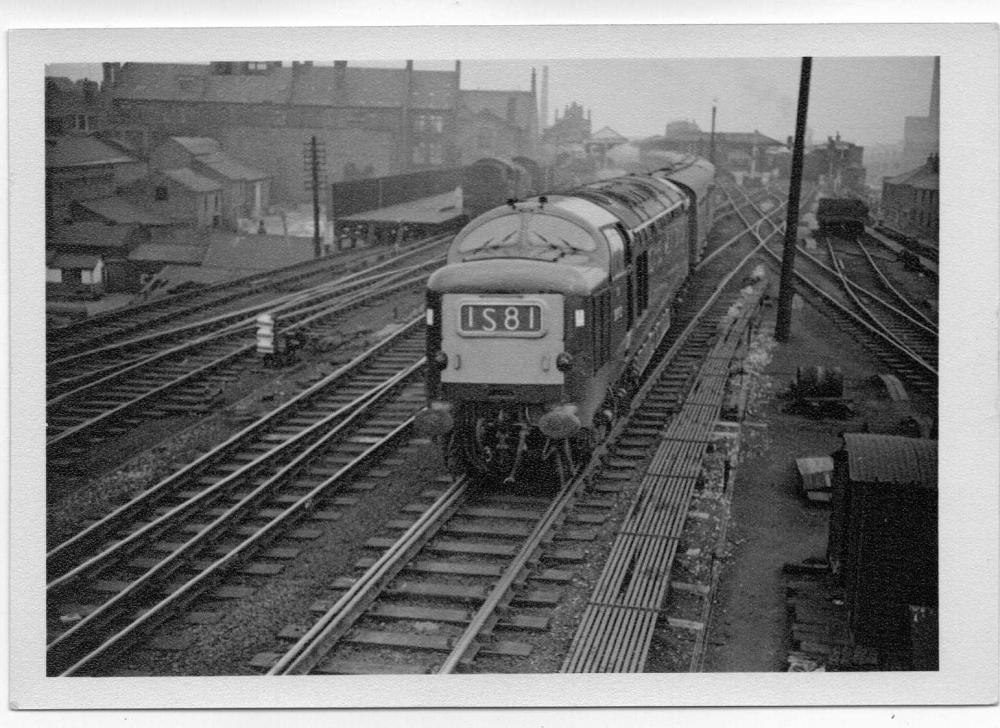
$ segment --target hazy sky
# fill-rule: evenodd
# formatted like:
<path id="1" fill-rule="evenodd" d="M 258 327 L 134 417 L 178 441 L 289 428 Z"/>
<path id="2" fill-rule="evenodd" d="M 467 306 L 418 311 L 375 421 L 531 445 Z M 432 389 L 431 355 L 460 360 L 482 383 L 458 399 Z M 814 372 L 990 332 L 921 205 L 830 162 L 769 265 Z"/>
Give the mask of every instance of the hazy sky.
<path id="1" fill-rule="evenodd" d="M 573 100 L 592 111 L 593 131 L 607 125 L 625 136 L 636 137 L 662 134 L 667 121 L 692 118 L 705 130 L 710 129 L 712 99 L 718 100 L 717 130 L 724 131 L 758 131 L 781 141 L 794 132 L 800 58 L 712 59 L 683 59 L 521 60 L 462 60 L 462 87 L 466 89 L 530 89 L 531 67 L 537 68 L 540 90 L 542 66 L 549 66 L 549 122 Z M 845 140 L 864 145 L 901 141 L 905 117 L 928 114 L 933 61 L 931 57 L 813 58 L 808 124 L 817 143 L 839 131 Z M 54 64 L 47 67 L 47 74 L 100 79 L 99 64 Z M 415 60 L 416 69 L 438 70 L 454 68 L 454 61 Z M 350 64 L 369 66 L 401 66 L 403 61 L 357 61 Z"/>

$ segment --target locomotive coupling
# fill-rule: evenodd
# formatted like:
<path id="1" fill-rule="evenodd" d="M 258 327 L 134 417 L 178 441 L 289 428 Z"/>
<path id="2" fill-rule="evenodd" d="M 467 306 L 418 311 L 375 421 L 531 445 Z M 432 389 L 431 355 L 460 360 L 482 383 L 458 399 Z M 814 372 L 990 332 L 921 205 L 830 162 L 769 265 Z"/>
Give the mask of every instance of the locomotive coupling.
<path id="1" fill-rule="evenodd" d="M 561 404 L 553 407 L 539 417 L 537 424 L 540 431 L 548 437 L 556 440 L 568 438 L 581 428 L 581 423 L 577 413 L 577 406 L 570 404 Z"/>
<path id="2" fill-rule="evenodd" d="M 454 426 L 453 408 L 451 403 L 440 401 L 432 401 L 429 406 L 423 408 L 415 414 L 415 431 L 422 436 L 438 436 L 450 432 Z"/>

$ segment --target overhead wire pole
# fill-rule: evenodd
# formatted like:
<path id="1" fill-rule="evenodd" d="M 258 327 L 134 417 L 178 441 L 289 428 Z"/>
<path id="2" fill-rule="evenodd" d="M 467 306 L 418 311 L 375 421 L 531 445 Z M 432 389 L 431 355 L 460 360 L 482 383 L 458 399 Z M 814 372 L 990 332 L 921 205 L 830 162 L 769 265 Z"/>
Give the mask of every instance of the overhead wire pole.
<path id="1" fill-rule="evenodd" d="M 796 125 L 796 128 L 789 187 L 789 195 L 777 310 L 775 336 L 779 342 L 787 342 L 790 334 L 791 320 L 791 306 L 794 293 L 793 281 L 798 225 L 800 192 L 803 162 L 803 152 L 808 106 L 808 102 L 812 57 L 802 57 Z"/>

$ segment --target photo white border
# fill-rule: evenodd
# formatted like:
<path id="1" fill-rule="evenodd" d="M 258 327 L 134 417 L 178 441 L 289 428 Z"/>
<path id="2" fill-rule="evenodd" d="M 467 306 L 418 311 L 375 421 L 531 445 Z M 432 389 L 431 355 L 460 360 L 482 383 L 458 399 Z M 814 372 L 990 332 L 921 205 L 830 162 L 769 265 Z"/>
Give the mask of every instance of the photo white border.
<path id="1" fill-rule="evenodd" d="M 572 27 L 226 28 L 21 31 L 9 37 L 10 251 L 11 451 L 11 571 L 11 699 L 19 708 L 132 708 L 436 706 L 849 705 L 971 704 L 997 701 L 997 415 L 996 338 L 997 264 L 997 34 L 995 26 L 943 25 L 589 26 Z M 577 57 L 590 58 L 815 56 L 942 56 L 941 319 L 941 671 L 934 673 L 787 673 L 648 675 L 407 676 L 311 678 L 44 678 L 44 457 L 44 346 L 44 247 L 17 241 L 41 241 L 44 222 L 42 83 L 46 63 L 115 61 L 174 61 L 203 56 L 208 47 L 213 58 L 458 58 Z M 949 245 L 974 245 L 975 258 Z"/>

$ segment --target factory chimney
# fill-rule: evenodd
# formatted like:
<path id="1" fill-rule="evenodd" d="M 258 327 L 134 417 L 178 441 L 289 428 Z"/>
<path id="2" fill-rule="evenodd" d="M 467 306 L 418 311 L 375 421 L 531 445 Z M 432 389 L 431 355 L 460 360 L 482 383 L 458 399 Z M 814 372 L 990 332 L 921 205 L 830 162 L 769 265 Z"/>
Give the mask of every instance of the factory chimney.
<path id="1" fill-rule="evenodd" d="M 541 107 L 540 114 L 541 118 L 539 128 L 540 131 L 545 129 L 548 125 L 548 66 L 543 66 L 542 70 L 541 93 Z"/>
<path id="2" fill-rule="evenodd" d="M 935 127 L 939 127 L 940 103 L 940 56 L 934 58 L 934 64 L 930 105 L 929 114 L 931 124 Z"/>

